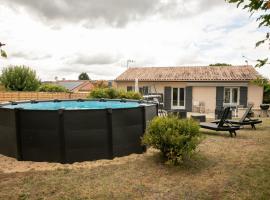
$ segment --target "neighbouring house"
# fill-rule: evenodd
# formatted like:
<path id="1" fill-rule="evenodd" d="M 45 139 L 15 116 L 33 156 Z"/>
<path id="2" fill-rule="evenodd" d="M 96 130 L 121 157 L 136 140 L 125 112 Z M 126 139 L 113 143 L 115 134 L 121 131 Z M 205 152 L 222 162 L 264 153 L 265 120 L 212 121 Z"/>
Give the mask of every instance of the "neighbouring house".
<path id="1" fill-rule="evenodd" d="M 56 84 L 62 86 L 69 90 L 70 92 L 79 93 L 83 93 L 87 92 L 87 93 L 91 91 L 94 87 L 93 83 L 91 81 L 87 80 L 62 80 L 60 81 L 56 81 L 51 83 Z"/>
<path id="2" fill-rule="evenodd" d="M 51 82 L 51 81 L 44 82 L 44 83 L 53 84 L 59 85 L 64 87 L 71 92 L 78 93 L 88 93 L 93 89 L 96 87 L 115 87 L 114 82 L 115 81 L 107 80 L 62 80 L 58 81 L 55 81 Z"/>
<path id="3" fill-rule="evenodd" d="M 182 109 L 191 112 L 203 105 L 204 111 L 210 113 L 227 105 L 239 106 L 246 107 L 249 103 L 254 104 L 254 108 L 258 108 L 263 99 L 263 88 L 253 84 L 252 80 L 256 79 L 259 75 L 257 71 L 251 66 L 204 66 L 200 67 L 144 67 L 130 68 L 115 79 L 117 88 L 128 90 L 134 90 L 136 80 L 138 80 L 139 91 L 144 94 L 162 94 L 164 101 L 164 106 L 166 110 L 175 109 Z"/>

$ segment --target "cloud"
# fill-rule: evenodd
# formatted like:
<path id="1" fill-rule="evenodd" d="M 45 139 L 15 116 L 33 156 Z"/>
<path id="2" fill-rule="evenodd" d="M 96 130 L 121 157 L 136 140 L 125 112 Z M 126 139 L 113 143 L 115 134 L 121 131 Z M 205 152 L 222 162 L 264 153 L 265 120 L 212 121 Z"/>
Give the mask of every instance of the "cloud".
<path id="1" fill-rule="evenodd" d="M 39 60 L 48 59 L 52 57 L 53 56 L 49 54 L 41 55 L 37 55 L 33 53 L 29 52 L 23 52 L 17 51 L 19 52 L 14 52 L 9 55 L 9 57 L 14 58 L 20 58 L 32 60 Z"/>
<path id="2" fill-rule="evenodd" d="M 78 75 L 82 72 L 87 72 L 91 78 L 92 79 L 113 79 L 122 72 L 122 70 L 119 66 L 119 63 L 114 63 L 116 64 L 100 65 L 93 65 L 89 66 L 83 65 L 79 65 L 75 67 L 69 67 L 67 66 L 60 68 L 59 67 L 55 73 L 58 77 L 63 78 L 69 79 L 69 77 L 78 77 Z"/>
<path id="3" fill-rule="evenodd" d="M 103 54 L 89 55 L 81 54 L 77 56 L 76 57 L 76 58 L 71 61 L 69 61 L 67 62 L 71 64 L 88 65 L 106 65 L 115 63 L 119 61 L 119 56 L 114 56 L 110 54 Z"/>
<path id="4" fill-rule="evenodd" d="M 269 56 L 269 50 L 264 47 L 254 48 L 255 42 L 264 37 L 265 33 L 257 29 L 257 22 L 253 20 L 245 10 L 237 9 L 235 5 L 229 4 L 222 0 L 128 0 L 58 0 L 50 1 L 50 5 L 45 0 L 0 0 L 0 13 L 1 41 L 8 45 L 4 47 L 8 55 L 8 59 L 2 59 L 0 69 L 11 64 L 20 65 L 27 65 L 35 69 L 42 80 L 51 80 L 55 77 L 70 79 L 77 79 L 80 72 L 87 72 L 92 79 L 113 79 L 126 69 L 128 58 L 137 62 L 129 63 L 129 67 L 154 66 L 199 65 L 206 65 L 217 62 L 227 62 L 233 64 L 246 64 L 243 55 L 253 60 Z M 264 74 L 270 78 L 270 66 L 259 69 Z M 256 63 L 250 61 L 250 65 Z"/>
<path id="5" fill-rule="evenodd" d="M 148 17 L 155 16 L 161 16 L 166 18 L 189 17 L 208 11 L 213 7 L 225 3 L 220 0 L 188 0 L 190 1 L 182 0 L 56 0 L 48 2 L 48 0 L 7 0 L 0 0 L 0 2 L 6 3 L 16 9 L 20 6 L 27 9 L 31 13 L 33 12 L 47 21 L 52 22 L 52 21 L 79 22 L 84 22 L 88 28 L 94 26 L 92 25 L 105 24 L 115 27 L 122 27 L 132 21 L 144 20 Z"/>

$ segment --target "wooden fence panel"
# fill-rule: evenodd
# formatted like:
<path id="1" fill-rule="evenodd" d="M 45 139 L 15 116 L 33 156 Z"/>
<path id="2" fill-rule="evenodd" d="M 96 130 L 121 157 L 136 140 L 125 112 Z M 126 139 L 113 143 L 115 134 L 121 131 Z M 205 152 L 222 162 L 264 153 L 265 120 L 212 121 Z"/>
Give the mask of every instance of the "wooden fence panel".
<path id="1" fill-rule="evenodd" d="M 45 92 L 4 92 L 0 91 L 0 102 L 18 101 L 29 100 L 44 100 L 63 99 L 77 99 L 81 98 L 82 99 L 87 98 L 88 94 L 89 93 L 63 93 L 57 92 L 59 93 Z"/>

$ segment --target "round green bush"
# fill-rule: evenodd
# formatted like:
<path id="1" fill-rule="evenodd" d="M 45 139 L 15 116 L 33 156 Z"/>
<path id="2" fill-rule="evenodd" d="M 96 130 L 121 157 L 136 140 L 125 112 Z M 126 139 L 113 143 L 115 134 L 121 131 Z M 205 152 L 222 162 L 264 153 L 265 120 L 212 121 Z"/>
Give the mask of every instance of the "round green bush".
<path id="1" fill-rule="evenodd" d="M 7 90 L 16 91 L 36 91 L 40 85 L 40 81 L 37 76 L 35 71 L 30 68 L 26 66 L 10 66 L 2 69 L 2 74 L 0 78 L 0 81 L 4 86 Z"/>
<path id="2" fill-rule="evenodd" d="M 201 135 L 199 131 L 199 127 L 198 123 L 190 119 L 180 119 L 175 116 L 169 116 L 165 117 L 157 117 L 152 120 L 147 127 L 146 132 L 142 139 L 142 143 L 147 146 L 155 148 L 160 150 L 163 156 L 168 162 L 176 165 L 182 163 L 185 159 L 190 158 L 195 151 L 197 147 L 201 140 Z"/>
<path id="3" fill-rule="evenodd" d="M 41 92 L 68 92 L 68 90 L 64 87 L 59 85 L 51 84 L 43 84 L 39 87 L 38 91 Z"/>

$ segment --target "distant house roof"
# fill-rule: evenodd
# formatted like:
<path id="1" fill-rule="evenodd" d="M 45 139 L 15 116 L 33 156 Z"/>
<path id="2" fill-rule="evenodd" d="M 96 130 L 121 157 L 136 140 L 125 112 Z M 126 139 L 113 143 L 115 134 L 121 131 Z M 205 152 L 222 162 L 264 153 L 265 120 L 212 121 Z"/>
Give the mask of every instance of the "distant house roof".
<path id="1" fill-rule="evenodd" d="M 211 66 L 189 67 L 141 67 L 131 68 L 127 69 L 124 73 L 117 77 L 115 81 L 135 81 L 136 78 L 140 81 L 249 81 L 255 79 L 259 76 L 258 72 L 251 66 Z"/>
<path id="2" fill-rule="evenodd" d="M 85 82 L 83 81 L 76 81 L 66 80 L 64 81 L 57 81 L 56 84 L 57 84 L 64 87 L 69 90 L 71 91 L 83 83 Z"/>
<path id="3" fill-rule="evenodd" d="M 79 90 L 80 91 L 84 92 L 91 91 L 94 87 L 93 83 L 92 83 L 88 81 L 84 83 L 77 87 Z"/>
<path id="4" fill-rule="evenodd" d="M 64 87 L 70 91 L 90 91 L 94 87 L 92 83 L 91 82 L 91 81 L 75 80 L 64 80 L 60 81 L 57 81 L 53 83 Z"/>

